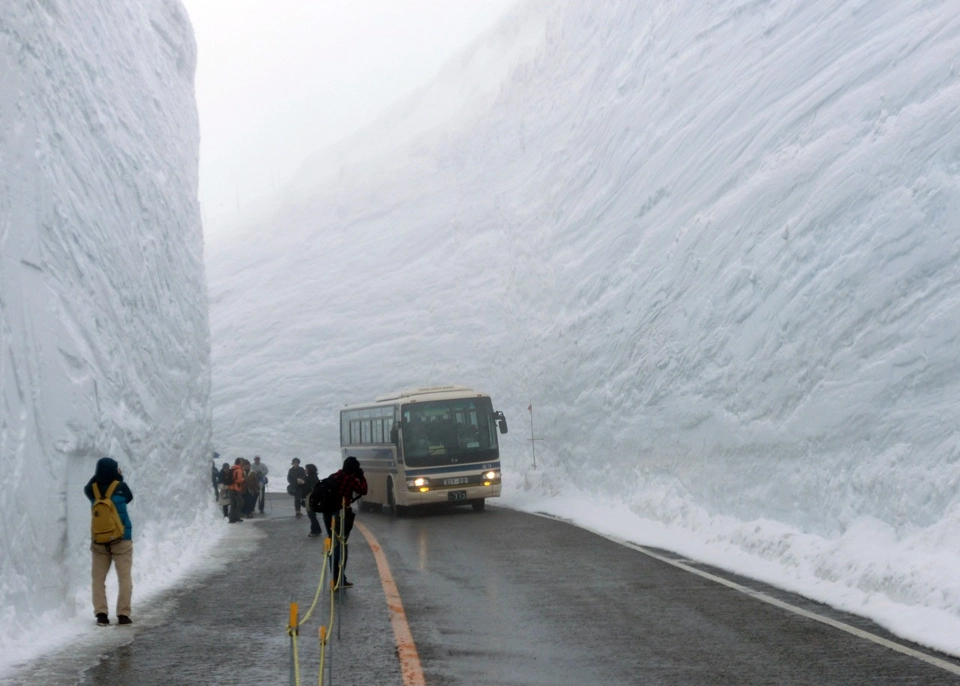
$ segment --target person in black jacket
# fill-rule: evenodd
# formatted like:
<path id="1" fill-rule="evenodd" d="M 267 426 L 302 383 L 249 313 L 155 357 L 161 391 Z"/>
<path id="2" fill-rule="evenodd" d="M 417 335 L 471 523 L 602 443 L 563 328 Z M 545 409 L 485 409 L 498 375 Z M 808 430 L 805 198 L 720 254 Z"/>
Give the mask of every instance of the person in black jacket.
<path id="1" fill-rule="evenodd" d="M 97 463 L 94 475 L 83 489 L 92 506 L 96 498 L 93 487 L 95 483 L 100 497 L 105 497 L 112 484 L 118 482 L 110 498 L 116 508 L 124 528 L 122 539 L 103 544 L 91 542 L 92 562 L 92 600 L 98 625 L 109 625 L 109 611 L 105 585 L 106 577 L 111 565 L 115 565 L 119 586 L 116 608 L 118 624 L 131 624 L 132 580 L 131 574 L 133 558 L 132 525 L 126 506 L 133 500 L 132 492 L 126 483 L 116 460 L 104 456 Z"/>
<path id="2" fill-rule="evenodd" d="M 318 471 L 316 465 L 312 464 L 307 464 L 305 469 L 307 473 L 301 486 L 301 497 L 304 501 L 311 527 L 308 537 L 318 537 L 322 535 L 323 531 L 316 514 L 311 507 L 309 501 L 309 497 L 319 480 Z"/>
<path id="3" fill-rule="evenodd" d="M 287 492 L 294 497 L 295 517 L 302 517 L 301 509 L 303 504 L 303 494 L 301 488 L 304 482 L 306 475 L 304 468 L 300 467 L 300 459 L 294 458 L 288 471 L 287 479 L 288 483 Z"/>
<path id="4" fill-rule="evenodd" d="M 335 511 L 322 513 L 328 536 L 332 539 L 333 551 L 331 558 L 332 583 L 335 588 L 339 587 L 341 573 L 344 588 L 354 585 L 347 580 L 345 572 L 348 555 L 347 541 L 352 530 L 355 518 L 351 503 L 368 492 L 368 487 L 364 473 L 356 457 L 349 456 L 344 460 L 342 468 L 328 477 L 336 483 L 338 507 Z M 339 520 L 343 513 L 343 523 Z"/>
<path id="5" fill-rule="evenodd" d="M 218 473 L 218 482 L 220 489 L 218 501 L 222 506 L 223 517 L 226 518 L 229 516 L 229 505 L 230 501 L 229 494 L 229 486 L 232 482 L 232 470 L 229 462 L 224 462 Z"/>

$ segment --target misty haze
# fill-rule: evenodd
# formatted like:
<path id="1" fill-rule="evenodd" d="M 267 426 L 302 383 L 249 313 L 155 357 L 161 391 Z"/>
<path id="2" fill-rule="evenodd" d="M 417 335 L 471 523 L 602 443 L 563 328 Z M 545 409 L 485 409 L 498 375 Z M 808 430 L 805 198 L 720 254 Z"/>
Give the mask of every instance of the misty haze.
<path id="1" fill-rule="evenodd" d="M 489 394 L 511 425 L 499 439 L 503 492 L 490 505 L 560 517 L 620 541 L 667 550 L 870 619 L 907 641 L 960 657 L 960 362 L 956 354 L 960 332 L 960 75 L 960 12 L 949 2 L 643 3 L 521 0 L 451 60 L 434 79 L 334 146 L 312 151 L 292 181 L 233 216 L 205 241 L 197 193 L 200 137 L 194 88 L 197 48 L 187 10 L 176 0 L 93 7 L 13 0 L 0 9 L 0 395 L 0 523 L 0 670 L 90 637 L 89 515 L 82 488 L 104 454 L 117 458 L 134 490 L 136 604 L 144 605 L 205 565 L 208 550 L 229 535 L 255 546 L 253 533 L 231 531 L 210 494 L 210 457 L 265 456 L 277 495 L 294 456 L 328 474 L 341 466 L 339 408 L 405 388 L 459 383 Z"/>

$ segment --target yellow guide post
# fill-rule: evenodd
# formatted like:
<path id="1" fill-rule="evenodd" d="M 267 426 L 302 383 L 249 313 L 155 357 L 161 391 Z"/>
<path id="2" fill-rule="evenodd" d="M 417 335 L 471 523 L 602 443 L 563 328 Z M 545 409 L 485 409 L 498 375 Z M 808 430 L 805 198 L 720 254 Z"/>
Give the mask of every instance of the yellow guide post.
<path id="1" fill-rule="evenodd" d="M 289 626 L 292 631 L 296 631 L 298 628 L 298 603 L 294 602 L 290 604 L 290 613 Z"/>

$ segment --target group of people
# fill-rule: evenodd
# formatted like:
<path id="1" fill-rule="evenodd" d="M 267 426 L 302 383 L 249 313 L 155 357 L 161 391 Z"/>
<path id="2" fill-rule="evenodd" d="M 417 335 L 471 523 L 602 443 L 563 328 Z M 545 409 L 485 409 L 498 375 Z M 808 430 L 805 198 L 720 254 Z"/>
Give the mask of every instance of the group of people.
<path id="1" fill-rule="evenodd" d="M 92 598 L 97 625 L 110 625 L 106 586 L 106 578 L 111 566 L 115 566 L 119 588 L 116 606 L 117 623 L 123 625 L 131 625 L 133 543 L 132 525 L 127 506 L 134 498 L 116 459 L 104 457 L 97 462 L 94 475 L 84 487 L 84 493 L 91 503 Z M 325 479 L 329 499 L 317 499 L 321 482 L 315 464 L 301 468 L 299 459 L 295 458 L 288 473 L 288 493 L 294 496 L 295 516 L 300 517 L 305 508 L 311 524 L 309 537 L 317 537 L 323 534 L 318 516 L 322 518 L 327 534 L 334 542 L 331 560 L 332 582 L 335 588 L 353 586 L 346 578 L 347 542 L 356 517 L 350 504 L 367 493 L 367 484 L 358 460 L 351 456 L 344 460 L 342 468 Z M 268 469 L 257 455 L 252 462 L 238 457 L 232 466 L 225 462 L 219 470 L 215 463 L 220 454 L 215 452 L 211 476 L 218 503 L 224 507 L 224 515 L 231 523 L 242 521 L 241 514 L 252 516 L 258 508 L 263 515 Z"/>
<path id="2" fill-rule="evenodd" d="M 331 568 L 334 587 L 349 587 L 353 585 L 347 580 L 345 573 L 347 554 L 346 544 L 356 516 L 350 504 L 367 493 L 367 483 L 362 469 L 356 457 L 350 456 L 344 460 L 342 468 L 329 476 L 332 498 L 321 498 L 318 490 L 321 482 L 316 465 L 311 464 L 301 467 L 299 458 L 293 458 L 287 477 L 288 484 L 287 491 L 294 499 L 295 517 L 301 517 L 304 509 L 310 521 L 309 537 L 319 537 L 323 535 L 318 515 L 322 517 L 327 536 L 334 541 Z"/>
<path id="3" fill-rule="evenodd" d="M 232 466 L 225 461 L 219 471 L 215 465 L 220 453 L 214 453 L 211 476 L 218 503 L 223 507 L 223 515 L 232 523 L 243 522 L 242 516 L 249 517 L 253 516 L 258 508 L 262 515 L 264 511 L 266 486 L 268 482 L 267 476 L 269 469 L 261 460 L 260 456 L 255 456 L 253 462 L 241 457 L 236 458 Z"/>

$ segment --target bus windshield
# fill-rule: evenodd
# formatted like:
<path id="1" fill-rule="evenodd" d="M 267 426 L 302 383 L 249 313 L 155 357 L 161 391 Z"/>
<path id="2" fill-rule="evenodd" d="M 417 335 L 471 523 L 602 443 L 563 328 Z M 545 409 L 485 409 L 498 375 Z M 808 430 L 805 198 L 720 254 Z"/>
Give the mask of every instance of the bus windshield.
<path id="1" fill-rule="evenodd" d="M 474 397 L 459 399 L 406 404 L 401 407 L 404 461 L 410 466 L 440 465 L 494 460 L 498 458 L 498 447 L 495 422 L 490 397 Z"/>

